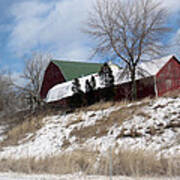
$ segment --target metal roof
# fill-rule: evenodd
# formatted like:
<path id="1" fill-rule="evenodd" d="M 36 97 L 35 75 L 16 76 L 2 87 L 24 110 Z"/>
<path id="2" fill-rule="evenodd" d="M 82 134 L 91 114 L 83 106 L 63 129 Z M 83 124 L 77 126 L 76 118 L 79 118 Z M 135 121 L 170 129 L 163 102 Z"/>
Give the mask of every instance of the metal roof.
<path id="1" fill-rule="evenodd" d="M 97 63 L 90 63 L 84 62 L 68 61 L 52 60 L 53 63 L 58 66 L 58 67 L 61 71 L 63 74 L 66 81 L 69 81 L 73 79 L 81 77 L 98 72 L 100 69 L 102 65 L 103 64 Z"/>

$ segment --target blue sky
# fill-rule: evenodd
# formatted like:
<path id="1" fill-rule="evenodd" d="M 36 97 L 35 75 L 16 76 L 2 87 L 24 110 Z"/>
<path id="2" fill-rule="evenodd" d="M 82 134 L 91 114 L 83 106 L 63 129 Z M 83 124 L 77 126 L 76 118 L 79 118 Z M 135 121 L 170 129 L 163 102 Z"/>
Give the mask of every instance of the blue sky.
<path id="1" fill-rule="evenodd" d="M 5 67 L 10 69 L 14 73 L 20 73 L 23 68 L 23 60 L 27 58 L 32 52 L 42 52 L 51 54 L 54 58 L 76 60 L 87 60 L 90 55 L 90 48 L 93 42 L 84 34 L 80 31 L 86 18 L 88 9 L 90 8 L 93 0 L 0 0 L 0 68 Z M 169 26 L 173 28 L 172 34 L 167 37 L 166 41 L 170 42 L 180 36 L 180 0 L 161 0 L 163 6 L 167 7 L 169 11 Z M 169 53 L 177 53 L 179 56 L 178 49 L 171 48 Z"/>

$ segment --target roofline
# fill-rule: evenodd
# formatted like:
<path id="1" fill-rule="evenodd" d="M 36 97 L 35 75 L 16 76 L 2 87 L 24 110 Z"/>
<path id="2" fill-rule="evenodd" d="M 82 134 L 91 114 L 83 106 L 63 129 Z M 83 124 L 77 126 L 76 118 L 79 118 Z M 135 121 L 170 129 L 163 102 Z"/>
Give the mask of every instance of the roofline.
<path id="1" fill-rule="evenodd" d="M 175 56 L 173 54 L 172 58 L 174 58 L 180 65 L 180 60 Z"/>
<path id="2" fill-rule="evenodd" d="M 169 59 L 163 66 L 156 74 L 155 76 L 158 76 L 167 64 L 173 59 L 179 63 L 180 65 L 180 62 L 173 54 Z"/>
<path id="3" fill-rule="evenodd" d="M 67 60 L 61 60 L 55 59 L 51 59 L 50 62 L 57 61 L 62 62 L 75 63 L 80 63 L 93 64 L 97 64 L 101 65 L 102 64 L 103 66 L 103 63 L 93 62 L 81 61 L 77 61 L 69 60 L 71 61 Z"/>

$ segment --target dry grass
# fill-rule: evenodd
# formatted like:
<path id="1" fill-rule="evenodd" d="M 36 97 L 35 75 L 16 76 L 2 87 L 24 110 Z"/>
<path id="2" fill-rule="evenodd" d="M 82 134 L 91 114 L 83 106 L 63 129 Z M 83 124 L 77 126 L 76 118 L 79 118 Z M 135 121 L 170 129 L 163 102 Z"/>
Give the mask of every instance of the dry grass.
<path id="1" fill-rule="evenodd" d="M 122 106 L 126 105 L 130 103 L 130 101 L 126 100 L 122 101 L 109 101 L 107 102 L 101 101 L 92 105 L 86 107 L 82 107 L 77 109 L 76 112 L 85 111 L 85 112 L 90 111 L 94 111 L 103 110 L 113 106 Z"/>
<path id="2" fill-rule="evenodd" d="M 148 175 L 153 176 L 164 175 L 169 176 L 180 175 L 180 167 L 178 163 L 180 163 L 180 158 L 179 156 L 176 160 L 172 161 L 172 159 L 166 159 L 162 157 L 161 159 L 157 159 L 157 158 L 154 152 L 147 151 L 141 150 L 130 150 L 124 151 L 126 150 L 120 150 L 120 151 L 117 155 L 113 152 L 113 174 L 116 175 L 120 174 L 124 175 L 143 176 Z"/>
<path id="3" fill-rule="evenodd" d="M 144 106 L 148 104 L 148 101 L 144 101 L 140 104 L 135 104 L 129 107 L 125 106 L 124 106 L 120 109 L 116 111 L 114 111 L 108 116 L 110 117 L 104 117 L 103 119 L 96 121 L 95 125 L 85 127 L 79 128 L 81 129 L 74 128 L 71 133 L 70 136 L 76 136 L 78 142 L 81 143 L 85 142 L 86 140 L 87 139 L 92 137 L 96 137 L 96 138 L 104 136 L 108 133 L 110 126 L 111 128 L 114 124 L 118 124 L 116 125 L 119 126 L 126 120 L 129 120 L 136 112 Z M 84 120 L 81 118 L 76 121 L 72 122 L 74 123 L 72 124 L 79 122 Z M 73 123 L 71 123 L 67 125 L 69 126 L 71 124 Z"/>
<path id="4" fill-rule="evenodd" d="M 29 118 L 16 126 L 15 126 L 7 132 L 7 136 L 8 138 L 0 144 L 1 147 L 4 146 L 17 145 L 20 140 L 26 137 L 26 135 L 30 133 L 34 133 L 39 129 L 42 127 L 43 127 L 44 124 L 42 120 L 43 120 L 43 116 L 36 116 L 38 117 L 33 117 Z"/>
<path id="5" fill-rule="evenodd" d="M 72 125 L 77 124 L 83 121 L 82 116 L 82 112 L 81 114 L 82 111 L 78 113 L 78 117 L 75 119 L 69 119 L 69 121 L 66 126 L 67 128 Z"/>
<path id="6" fill-rule="evenodd" d="M 96 152 L 92 152 L 85 150 L 78 150 L 71 153 L 67 153 L 59 156 L 53 157 L 48 157 L 44 159 L 38 159 L 38 160 L 34 158 L 24 159 L 15 160 L 9 159 L 5 159 L 0 161 L 0 171 L 3 172 L 7 172 L 9 171 L 26 173 L 30 174 L 33 173 L 39 174 L 37 173 L 57 174 L 62 174 L 79 172 L 92 173 L 92 167 L 95 162 L 96 162 L 97 154 Z"/>
<path id="7" fill-rule="evenodd" d="M 28 159 L 18 159 L 20 160 L 5 159 L 0 161 L 0 172 L 6 172 L 11 171 L 15 172 L 30 173 L 28 174 L 34 173 L 63 174 L 79 172 L 83 172 L 86 174 L 95 174 L 108 175 L 109 171 L 109 156 L 104 155 L 104 157 L 97 152 L 91 152 L 87 150 L 78 150 L 71 153 L 67 153 L 60 156 L 52 157 L 47 157 L 44 159 L 36 159 L 32 158 Z M 121 150 L 118 154 L 112 153 L 113 176 L 114 175 L 141 176 L 180 176 L 180 156 L 173 159 L 168 159 L 162 158 L 158 159 L 153 152 L 149 152 L 141 150 Z"/>
<path id="8" fill-rule="evenodd" d="M 38 130 L 44 126 L 43 118 L 47 116 L 59 115 L 63 112 L 60 110 L 51 108 L 47 107 L 48 108 L 41 109 L 34 112 L 28 111 L 24 111 L 18 112 L 9 116 L 5 117 L 4 121 L 6 121 L 6 124 L 9 124 L 9 128 L 6 134 L 8 138 L 2 142 L 0 144 L 0 148 L 4 147 L 5 146 L 17 145 L 19 141 L 25 138 L 30 133 L 34 133 Z"/>

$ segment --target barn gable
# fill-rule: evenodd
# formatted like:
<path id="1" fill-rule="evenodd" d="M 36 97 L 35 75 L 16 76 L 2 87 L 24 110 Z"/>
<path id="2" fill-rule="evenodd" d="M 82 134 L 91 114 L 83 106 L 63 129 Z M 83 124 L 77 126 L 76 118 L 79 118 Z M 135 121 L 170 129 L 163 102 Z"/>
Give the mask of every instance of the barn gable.
<path id="1" fill-rule="evenodd" d="M 44 77 L 41 88 L 40 95 L 42 99 L 46 98 L 48 91 L 56 85 L 59 84 L 69 81 L 73 79 L 89 75 L 90 74 L 95 73 L 99 71 L 102 65 L 103 64 L 97 63 L 78 62 L 72 61 L 68 61 L 52 60 L 49 64 L 45 72 Z"/>
<path id="2" fill-rule="evenodd" d="M 168 55 L 170 56 L 163 57 L 159 59 L 155 59 L 150 61 L 144 62 L 142 62 L 142 63 L 138 65 L 138 69 L 141 71 L 143 71 L 144 75 L 147 76 L 154 76 L 158 74 L 158 73 L 168 62 L 169 61 L 173 58 L 176 60 L 178 60 L 172 55 Z"/>
<path id="3" fill-rule="evenodd" d="M 160 96 L 167 92 L 180 88 L 180 62 L 174 57 L 172 57 L 163 67 L 156 75 L 156 79 L 157 89 L 158 96 Z"/>
<path id="4" fill-rule="evenodd" d="M 65 82 L 65 79 L 63 75 L 59 69 L 54 63 L 50 62 L 44 74 L 43 82 L 42 83 L 40 93 L 41 98 L 46 98 L 46 96 L 49 90 L 50 89 L 55 86 L 55 85 L 60 83 Z"/>

